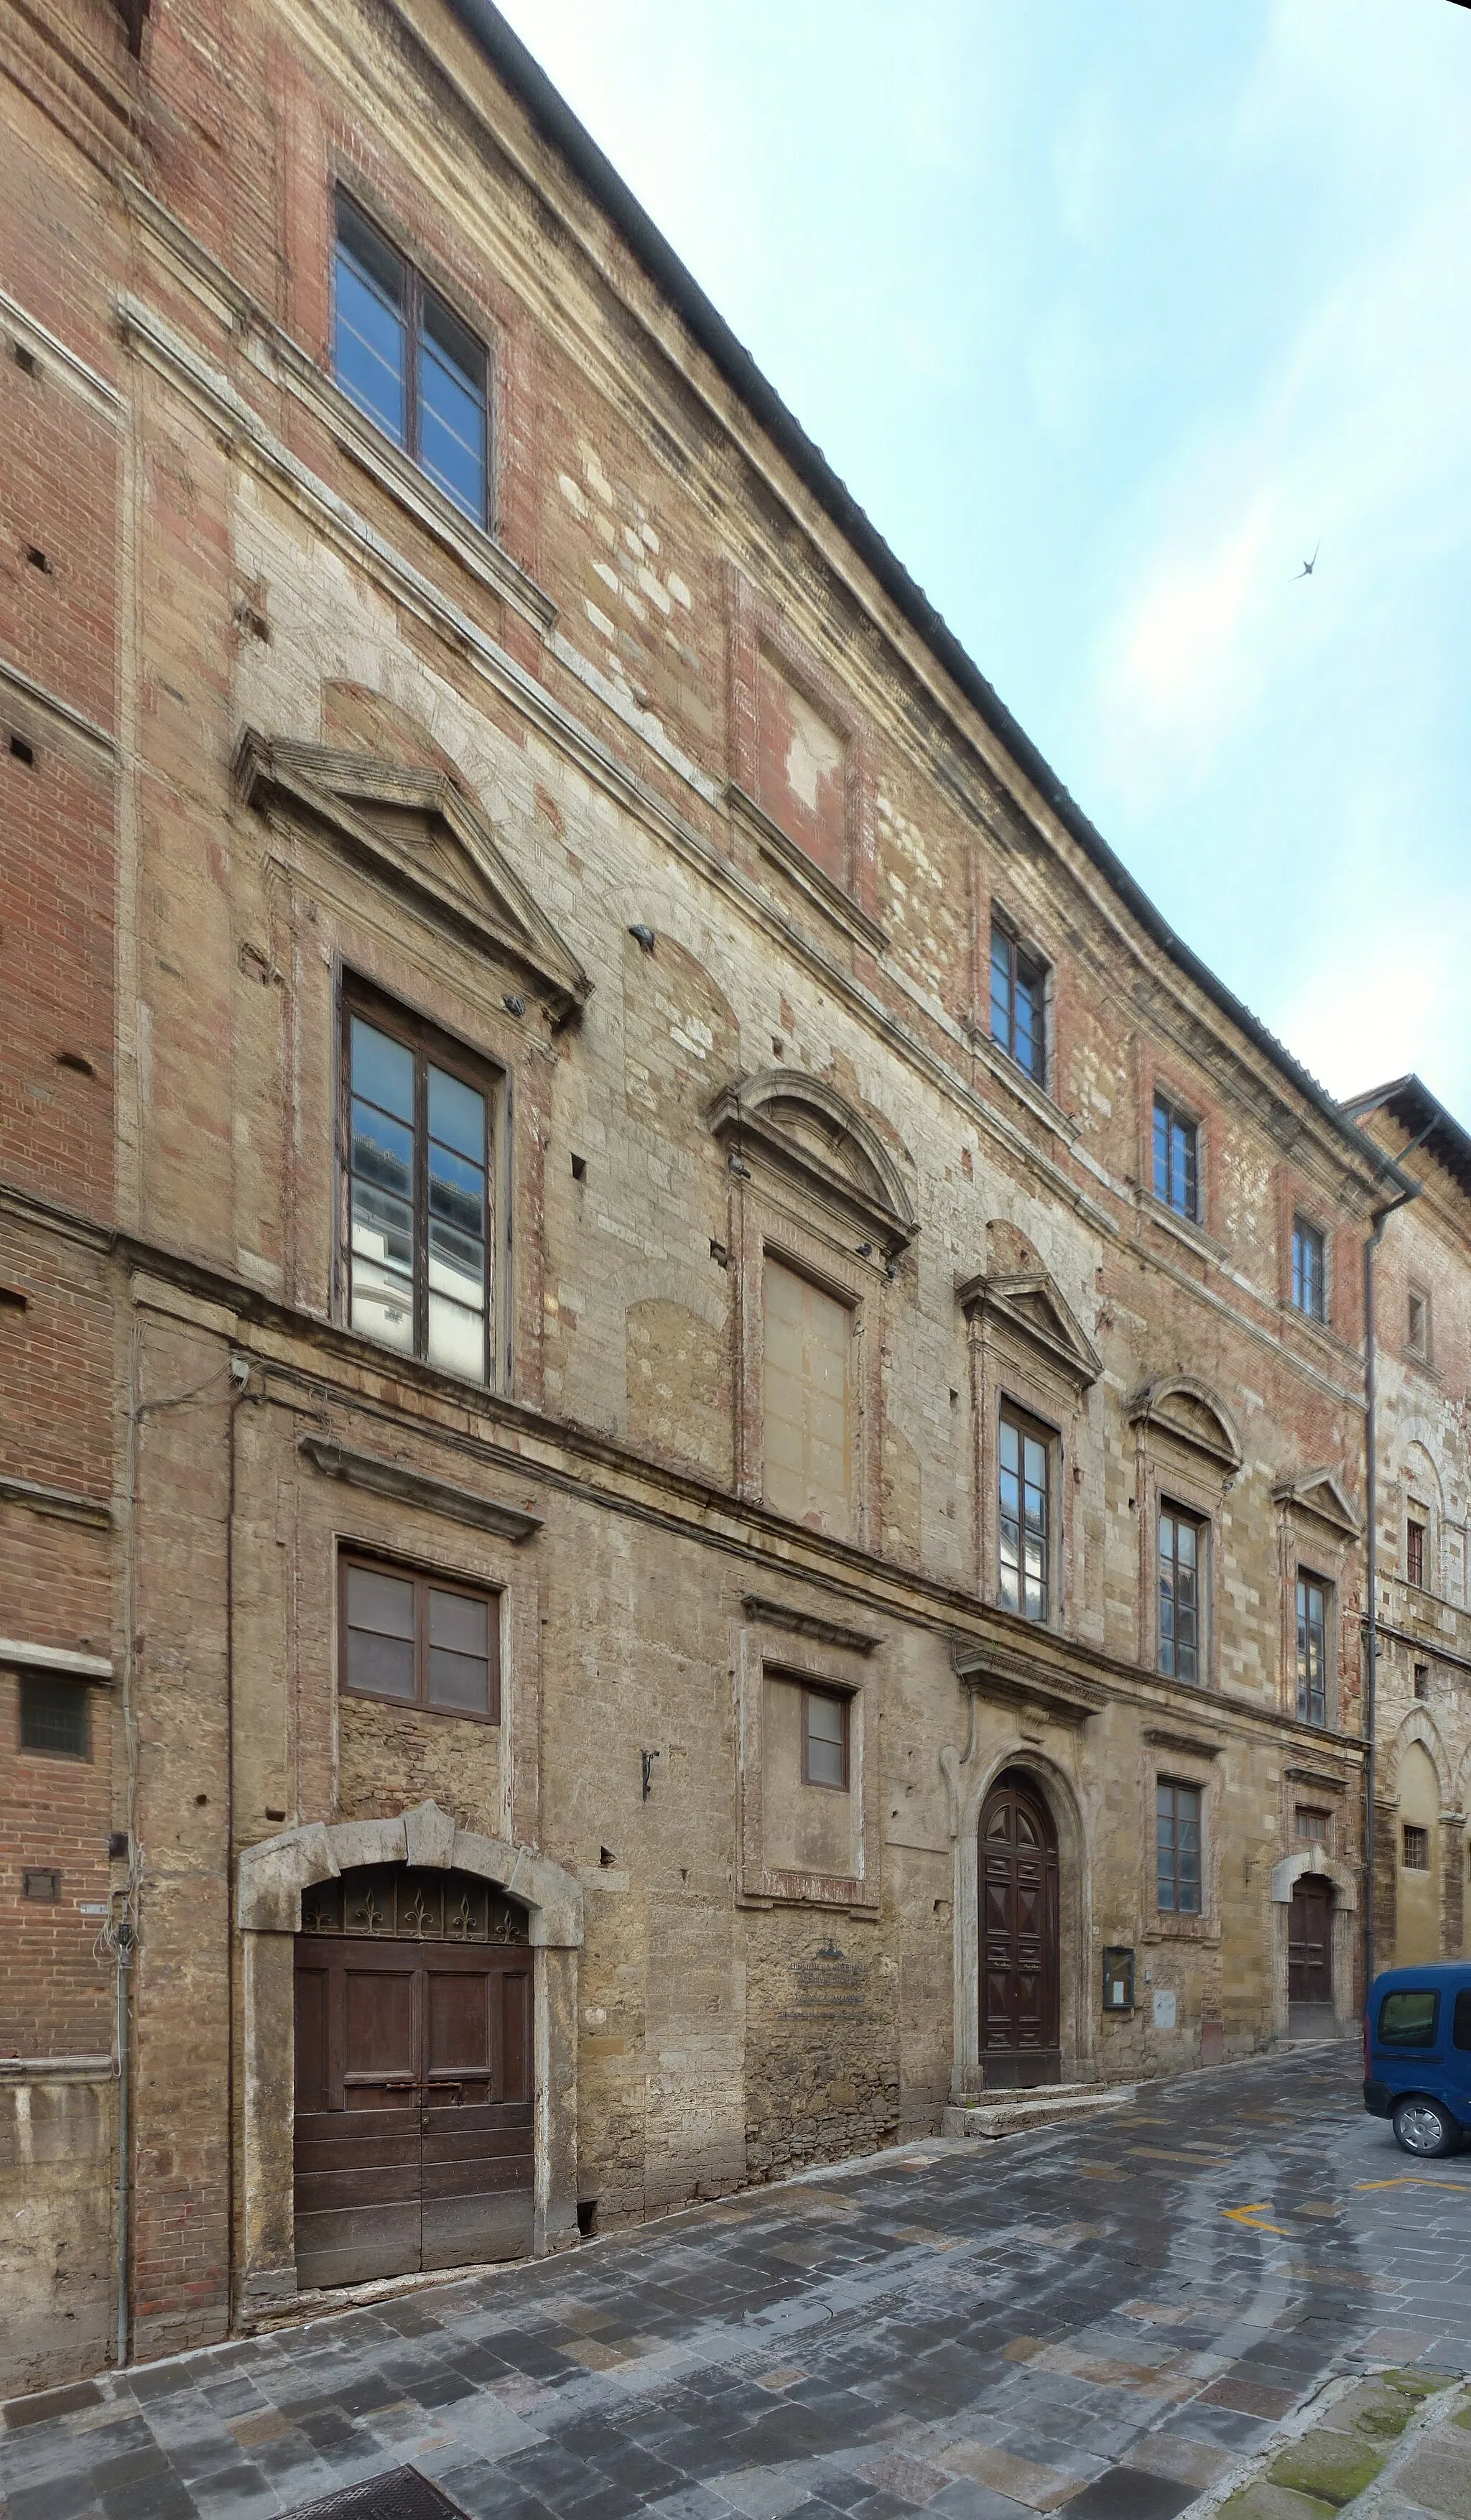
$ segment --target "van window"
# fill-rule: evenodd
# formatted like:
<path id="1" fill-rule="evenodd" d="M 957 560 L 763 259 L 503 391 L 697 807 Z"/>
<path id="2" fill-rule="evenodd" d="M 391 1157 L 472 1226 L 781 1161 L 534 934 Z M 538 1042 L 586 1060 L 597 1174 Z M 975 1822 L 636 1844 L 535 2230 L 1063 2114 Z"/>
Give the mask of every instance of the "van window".
<path id="1" fill-rule="evenodd" d="M 1464 1989 L 1456 1994 L 1452 2026 L 1452 2044 L 1458 2050 L 1471 2049 L 1471 1989 Z"/>
<path id="2" fill-rule="evenodd" d="M 1428 2048 L 1435 2044 L 1439 1999 L 1435 1990 L 1410 1988 L 1392 1991 L 1382 1999 L 1379 2016 L 1378 2038 L 1380 2046 L 1399 2048 Z"/>

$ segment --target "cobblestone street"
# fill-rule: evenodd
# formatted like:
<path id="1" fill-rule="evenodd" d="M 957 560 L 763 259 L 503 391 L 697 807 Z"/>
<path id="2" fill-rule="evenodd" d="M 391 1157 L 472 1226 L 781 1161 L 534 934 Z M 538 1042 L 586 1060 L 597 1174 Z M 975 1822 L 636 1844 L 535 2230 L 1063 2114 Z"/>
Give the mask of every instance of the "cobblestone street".
<path id="1" fill-rule="evenodd" d="M 0 2450 L 8 2520 L 265 2520 L 379 2474 L 411 2466 L 439 2486 L 455 2510 L 506 2520 L 605 2520 L 645 2507 L 669 2520 L 774 2520 L 790 2510 L 888 2520 L 919 2507 L 974 2520 L 1051 2510 L 1166 2520 L 1227 2475 L 1325 2375 L 1366 2362 L 1471 2368 L 1471 2160 L 1410 2164 L 1360 2105 L 1357 2051 L 1335 2047 L 1144 2090 L 1134 2104 L 1085 2126 L 1000 2143 L 926 2143 L 597 2242 L 570 2256 L 433 2289 L 11 2407 Z"/>

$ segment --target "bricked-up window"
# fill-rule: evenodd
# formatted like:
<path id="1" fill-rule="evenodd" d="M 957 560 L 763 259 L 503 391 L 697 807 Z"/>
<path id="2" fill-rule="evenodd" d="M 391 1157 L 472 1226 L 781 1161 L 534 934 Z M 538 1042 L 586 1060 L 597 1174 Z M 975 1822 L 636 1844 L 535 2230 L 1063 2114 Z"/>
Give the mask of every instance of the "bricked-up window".
<path id="1" fill-rule="evenodd" d="M 1328 1587 L 1315 1576 L 1299 1571 L 1296 1588 L 1297 1637 L 1297 1711 L 1299 1720 L 1324 1727 L 1327 1717 Z"/>
<path id="2" fill-rule="evenodd" d="M 1429 1836 L 1426 1826 L 1404 1823 L 1403 1827 L 1403 1867 L 1408 1870 L 1427 1871 L 1429 1868 Z"/>
<path id="3" fill-rule="evenodd" d="M 1156 1198 L 1189 1220 L 1199 1220 L 1198 1132 L 1196 1122 L 1183 1114 L 1164 1097 L 1156 1094 L 1153 1108 L 1153 1188 Z"/>
<path id="4" fill-rule="evenodd" d="M 499 1627 L 495 1596 L 379 1562 L 344 1555 L 340 1563 L 339 1672 L 342 1690 L 495 1723 L 500 1721 Z"/>
<path id="5" fill-rule="evenodd" d="M 348 1317 L 352 1327 L 378 1341 L 478 1382 L 486 1381 L 491 1371 L 490 1207 L 493 1098 L 491 1077 L 409 1016 L 382 1012 L 375 1001 L 372 1015 L 349 1004 L 344 1024 Z"/>
<path id="6" fill-rule="evenodd" d="M 1294 1222 L 1292 1255 L 1292 1304 L 1300 1313 L 1320 1322 L 1325 1317 L 1325 1247 L 1323 1234 L 1299 1216 Z"/>
<path id="7" fill-rule="evenodd" d="M 1295 1812 L 1295 1833 L 1298 1839 L 1327 1849 L 1330 1843 L 1330 1814 L 1325 1809 L 1298 1806 Z"/>
<path id="8" fill-rule="evenodd" d="M 22 1673 L 20 1695 L 20 1745 L 22 1750 L 88 1761 L 91 1755 L 90 1695 L 86 1683 L 40 1673 Z"/>
<path id="9" fill-rule="evenodd" d="M 764 1491 L 767 1502 L 778 1510 L 818 1529 L 841 1535 L 848 1531 L 850 1512 L 850 1348 L 853 1323 L 849 1307 L 768 1254 L 764 1275 Z"/>
<path id="10" fill-rule="evenodd" d="M 803 1783 L 844 1790 L 849 1787 L 849 1728 L 850 1700 L 845 1693 L 808 1688 L 803 1691 Z"/>
<path id="11" fill-rule="evenodd" d="M 488 361 L 485 347 L 349 201 L 337 196 L 334 356 L 335 377 L 345 393 L 478 525 L 487 522 Z"/>
<path id="12" fill-rule="evenodd" d="M 1160 1507 L 1158 1552 L 1159 1609 L 1158 1667 L 1162 1674 L 1197 1684 L 1201 1677 L 1201 1582 L 1205 1538 L 1200 1519 L 1167 1504 Z"/>
<path id="13" fill-rule="evenodd" d="M 1049 1613 L 1050 1474 L 1051 1442 L 1046 1429 L 1008 1410 L 1002 1412 L 999 1432 L 999 1585 L 1001 1605 L 1033 1621 L 1046 1622 Z"/>
<path id="14" fill-rule="evenodd" d="M 1412 1586 L 1423 1589 L 1425 1582 L 1425 1552 L 1426 1526 L 1423 1521 L 1411 1516 L 1406 1520 L 1406 1580 Z"/>
<path id="15" fill-rule="evenodd" d="M 1156 1786 L 1157 1906 L 1162 1912 L 1199 1914 L 1201 1906 L 1201 1791 L 1197 1787 L 1162 1780 Z"/>
<path id="16" fill-rule="evenodd" d="M 990 1010 L 992 1038 L 1039 1085 L 1046 1082 L 1045 1005 L 1046 976 L 1044 967 L 1028 957 L 1005 927 L 994 922 L 991 933 L 990 975 Z"/>

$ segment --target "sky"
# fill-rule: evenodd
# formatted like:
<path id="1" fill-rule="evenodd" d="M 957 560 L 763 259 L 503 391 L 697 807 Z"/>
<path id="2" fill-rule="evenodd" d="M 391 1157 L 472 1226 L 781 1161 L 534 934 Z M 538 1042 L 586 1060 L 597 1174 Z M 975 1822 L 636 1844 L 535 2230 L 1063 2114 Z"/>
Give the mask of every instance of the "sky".
<path id="1" fill-rule="evenodd" d="M 1065 784 L 1175 927 L 1336 1095 L 1413 1070 L 1471 1126 L 1471 10 L 1437 0 L 500 0 L 505 13 Z"/>

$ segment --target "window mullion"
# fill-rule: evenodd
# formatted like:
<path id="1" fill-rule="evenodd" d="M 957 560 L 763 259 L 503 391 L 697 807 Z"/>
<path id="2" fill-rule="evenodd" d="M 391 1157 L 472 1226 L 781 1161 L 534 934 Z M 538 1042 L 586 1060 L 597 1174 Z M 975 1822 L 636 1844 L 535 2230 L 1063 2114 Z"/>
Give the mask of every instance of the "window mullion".
<path id="1" fill-rule="evenodd" d="M 428 1356 L 428 1213 L 427 1061 L 422 1049 L 415 1048 L 415 1186 L 414 1208 L 415 1313 L 415 1352 L 421 1359 Z"/>

